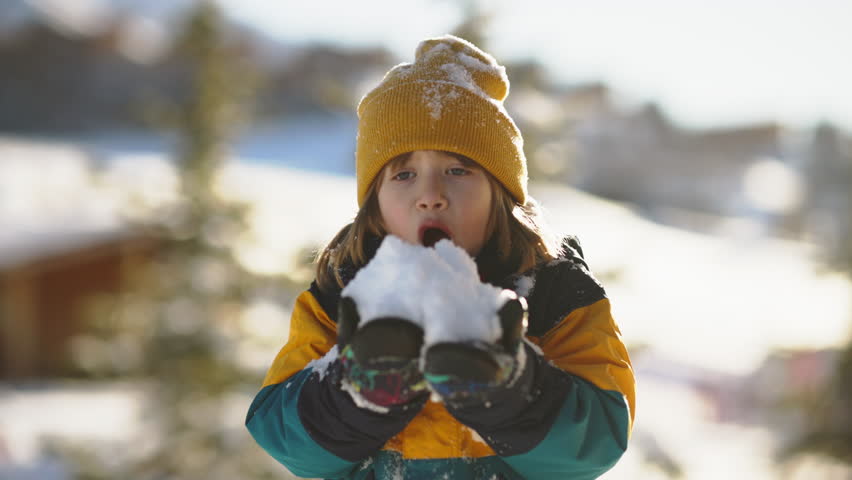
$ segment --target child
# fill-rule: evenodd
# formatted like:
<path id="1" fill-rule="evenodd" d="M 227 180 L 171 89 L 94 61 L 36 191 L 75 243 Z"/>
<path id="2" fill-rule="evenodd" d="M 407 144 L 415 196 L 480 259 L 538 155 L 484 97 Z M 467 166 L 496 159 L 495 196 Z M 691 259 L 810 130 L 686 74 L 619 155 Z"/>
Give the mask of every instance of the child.
<path id="1" fill-rule="evenodd" d="M 634 414 L 634 377 L 604 290 L 589 272 L 575 237 L 554 243 L 544 231 L 535 201 L 527 195 L 527 172 L 521 134 L 502 105 L 510 87 L 503 67 L 486 53 L 458 37 L 446 36 L 424 41 L 418 46 L 414 63 L 397 65 L 360 101 L 356 161 L 359 210 L 353 222 L 341 230 L 319 257 L 316 280 L 297 300 L 291 319 L 289 338 L 275 360 L 248 413 L 246 425 L 260 446 L 297 476 L 315 478 L 592 479 L 611 468 L 626 449 Z M 456 246 L 475 260 L 473 282 L 504 288 L 488 311 L 473 311 L 463 293 L 439 296 L 437 283 L 404 252 L 431 251 L 445 259 Z M 499 321 L 498 336 L 431 340 L 437 326 L 474 322 Z M 386 283 L 375 283 L 366 276 L 378 262 L 383 262 Z M 410 307 L 382 311 L 394 299 Z M 462 278 L 462 269 L 449 269 L 446 278 Z M 412 295 L 408 284 L 424 285 L 420 295 Z M 455 283 L 443 292 L 464 291 Z"/>

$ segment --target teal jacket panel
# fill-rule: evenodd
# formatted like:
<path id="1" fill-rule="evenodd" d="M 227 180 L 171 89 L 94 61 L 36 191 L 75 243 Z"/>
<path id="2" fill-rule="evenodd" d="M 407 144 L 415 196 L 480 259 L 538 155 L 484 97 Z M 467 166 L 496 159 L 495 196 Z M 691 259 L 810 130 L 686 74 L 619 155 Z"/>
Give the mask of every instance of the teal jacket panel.
<path id="1" fill-rule="evenodd" d="M 358 463 L 344 460 L 331 453 L 316 443 L 306 431 L 299 418 L 297 405 L 301 390 L 313 370 L 305 369 L 284 382 L 266 386 L 258 393 L 250 407 L 246 420 L 246 426 L 258 444 L 274 458 L 288 468 L 294 475 L 305 477 L 341 478 L 346 476 Z"/>
<path id="2" fill-rule="evenodd" d="M 527 480 L 549 480 L 557 478 L 568 478 L 574 480 L 595 479 L 614 466 L 626 450 L 631 423 L 629 407 L 624 395 L 619 392 L 602 390 L 575 376 L 575 384 L 550 431 L 536 447 L 525 453 L 503 458 L 509 465 L 524 473 Z"/>

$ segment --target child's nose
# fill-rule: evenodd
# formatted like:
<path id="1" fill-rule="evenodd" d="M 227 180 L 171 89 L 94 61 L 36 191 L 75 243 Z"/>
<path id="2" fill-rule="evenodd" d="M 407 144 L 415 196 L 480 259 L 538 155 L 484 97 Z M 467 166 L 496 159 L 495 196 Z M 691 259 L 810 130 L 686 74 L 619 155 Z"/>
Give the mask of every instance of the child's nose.
<path id="1" fill-rule="evenodd" d="M 425 210 L 438 210 L 446 208 L 448 203 L 444 187 L 440 179 L 427 179 L 423 184 L 423 189 L 418 199 L 418 208 Z"/>

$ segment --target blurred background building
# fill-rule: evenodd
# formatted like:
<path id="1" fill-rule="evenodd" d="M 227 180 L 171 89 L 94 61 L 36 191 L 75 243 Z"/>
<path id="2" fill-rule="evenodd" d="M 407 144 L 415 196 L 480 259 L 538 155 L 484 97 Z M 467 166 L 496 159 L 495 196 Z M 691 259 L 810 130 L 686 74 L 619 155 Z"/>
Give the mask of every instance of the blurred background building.
<path id="1" fill-rule="evenodd" d="M 376 0 L 317 27 L 309 7 L 258 1 L 8 0 L 0 2 L 0 478 L 287 478 L 287 472 L 260 452 L 240 425 L 248 403 L 288 330 L 289 307 L 310 280 L 312 255 L 354 214 L 353 159 L 357 101 L 393 64 L 409 60 L 420 37 L 453 32 L 478 43 L 505 64 L 513 87 L 506 106 L 524 133 L 533 191 L 552 215 L 554 225 L 588 240 L 590 261 L 614 300 L 639 378 L 639 403 L 633 449 L 606 478 L 850 478 L 852 417 L 845 404 L 852 393 L 850 341 L 852 247 L 852 121 L 837 108 L 796 118 L 781 108 L 697 121 L 675 94 L 639 97 L 635 85 L 612 84 L 614 65 L 633 65 L 631 57 L 599 58 L 599 70 L 576 63 L 580 76 L 569 76 L 576 53 L 604 41 L 590 35 L 583 44 L 546 28 L 553 16 L 595 26 L 624 45 L 642 21 L 650 38 L 704 12 L 657 1 L 641 7 L 612 2 L 606 15 L 579 2 L 531 2 L 521 18 L 504 2 L 423 0 L 402 8 Z M 826 105 L 852 106 L 842 87 L 850 69 L 838 54 L 852 39 L 836 28 L 838 12 L 852 13 L 842 2 L 786 2 L 755 5 L 721 4 L 714 11 L 726 19 L 764 19 L 750 30 L 756 35 L 793 14 L 811 22 L 790 35 L 826 38 L 813 58 L 835 58 L 831 72 L 815 71 L 792 46 L 785 60 L 791 77 L 824 77 L 825 88 L 784 94 L 810 98 L 817 112 Z M 753 85 L 762 61 L 777 65 L 770 50 L 746 69 L 717 71 L 720 85 Z M 696 63 L 663 49 L 643 59 L 668 58 L 659 85 Z M 713 39 L 687 33 L 664 44 L 703 45 Z M 740 105 L 723 94 L 714 101 L 740 113 Z M 738 57 L 723 37 L 717 57 Z"/>

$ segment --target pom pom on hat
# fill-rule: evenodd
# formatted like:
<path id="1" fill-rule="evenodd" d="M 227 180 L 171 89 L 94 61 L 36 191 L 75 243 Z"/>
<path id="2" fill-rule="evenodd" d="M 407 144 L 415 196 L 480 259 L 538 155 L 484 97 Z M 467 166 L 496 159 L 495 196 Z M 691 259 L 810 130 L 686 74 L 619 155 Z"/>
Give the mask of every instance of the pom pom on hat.
<path id="1" fill-rule="evenodd" d="M 364 204 L 367 190 L 383 167 L 395 156 L 417 150 L 437 150 L 453 152 L 471 158 L 500 181 L 520 204 L 526 202 L 528 174 L 521 133 L 502 105 L 509 92 L 509 82 L 504 68 L 490 55 L 466 40 L 450 35 L 423 40 L 417 47 L 414 63 L 401 63 L 389 70 L 379 85 L 363 97 L 357 109 L 359 121 L 356 151 L 356 170 L 359 206 Z"/>

